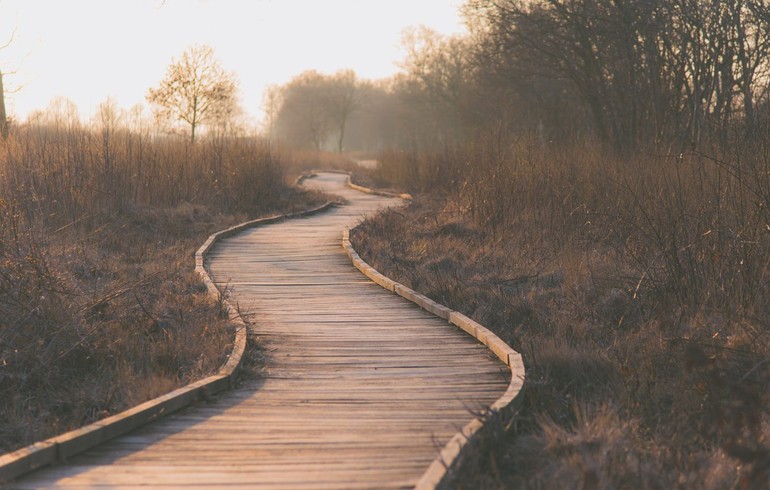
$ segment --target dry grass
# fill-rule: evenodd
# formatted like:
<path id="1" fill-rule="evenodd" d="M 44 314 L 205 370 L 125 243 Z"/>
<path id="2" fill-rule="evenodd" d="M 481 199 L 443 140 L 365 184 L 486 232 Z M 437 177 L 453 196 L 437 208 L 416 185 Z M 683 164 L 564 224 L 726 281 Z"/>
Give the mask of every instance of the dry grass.
<path id="1" fill-rule="evenodd" d="M 766 146 L 731 147 L 715 158 L 696 152 L 670 157 L 654 156 L 621 157 L 586 144 L 560 150 L 546 149 L 532 142 L 494 140 L 446 151 L 441 155 L 390 154 L 383 157 L 382 176 L 410 190 L 428 190 L 407 210 L 389 211 L 367 222 L 353 237 L 357 249 L 375 268 L 488 326 L 524 355 L 528 377 L 518 410 L 497 414 L 446 487 L 454 488 L 766 488 L 770 466 L 770 372 L 768 334 L 770 319 L 770 162 Z"/>
<path id="2" fill-rule="evenodd" d="M 0 143 L 0 415 L 0 451 L 6 451 L 110 415 L 215 371 L 223 361 L 233 337 L 216 302 L 211 300 L 193 270 L 193 254 L 209 233 L 246 219 L 273 213 L 298 210 L 321 201 L 321 196 L 305 194 L 285 187 L 281 157 L 257 141 L 211 138 L 194 145 L 123 130 L 97 132 L 77 127 L 20 126 L 7 142 Z"/>

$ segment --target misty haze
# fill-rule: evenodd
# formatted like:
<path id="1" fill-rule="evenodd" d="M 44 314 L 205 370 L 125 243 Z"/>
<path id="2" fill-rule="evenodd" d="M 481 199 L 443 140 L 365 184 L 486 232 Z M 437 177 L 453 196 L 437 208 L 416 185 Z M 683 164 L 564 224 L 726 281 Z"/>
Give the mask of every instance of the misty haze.
<path id="1" fill-rule="evenodd" d="M 281 489 L 770 488 L 770 6 L 764 0 L 394 0 L 50 1 L 0 0 L 0 488 L 95 487 L 232 487 Z"/>

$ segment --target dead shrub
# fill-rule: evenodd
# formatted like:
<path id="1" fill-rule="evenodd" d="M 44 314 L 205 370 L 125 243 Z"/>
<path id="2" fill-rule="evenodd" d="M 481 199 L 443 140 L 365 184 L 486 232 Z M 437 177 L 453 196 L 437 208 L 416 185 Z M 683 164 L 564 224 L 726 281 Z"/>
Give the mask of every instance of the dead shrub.
<path id="1" fill-rule="evenodd" d="M 21 125 L 0 146 L 0 429 L 0 451 L 7 451 L 102 418 L 214 372 L 224 360 L 233 334 L 193 270 L 193 253 L 210 233 L 249 218 L 281 211 L 289 212 L 322 202 L 322 197 L 285 187 L 281 157 L 267 145 L 253 139 L 208 138 L 194 144 L 125 129 L 105 135 L 80 127 Z"/>
<path id="2" fill-rule="evenodd" d="M 735 141 L 712 148 L 668 156 L 656 150 L 623 156 L 588 143 L 548 147 L 528 139 L 480 139 L 470 144 L 433 154 L 387 153 L 377 172 L 392 185 L 426 191 L 409 209 L 386 212 L 364 223 L 352 239 L 361 256 L 382 272 L 481 322 L 524 354 L 528 377 L 518 410 L 486 437 L 495 442 L 477 446 L 486 453 L 465 458 L 447 486 L 454 488 L 694 488 L 764 488 L 768 483 L 770 372 L 768 341 L 770 286 L 770 161 L 767 141 Z"/>

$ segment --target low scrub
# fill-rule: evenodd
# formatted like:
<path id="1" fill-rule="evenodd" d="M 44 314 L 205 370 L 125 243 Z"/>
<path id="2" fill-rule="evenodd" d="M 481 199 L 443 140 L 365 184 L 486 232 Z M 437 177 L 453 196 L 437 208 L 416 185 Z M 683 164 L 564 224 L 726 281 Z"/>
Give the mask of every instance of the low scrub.
<path id="1" fill-rule="evenodd" d="M 382 272 L 489 327 L 524 356 L 528 378 L 517 409 L 496 414 L 446 484 L 450 488 L 761 488 L 768 485 L 770 380 L 768 329 L 770 314 L 770 155 L 764 145 L 731 144 L 719 151 L 623 156 L 586 143 L 551 149 L 535 141 L 498 139 L 445 150 L 440 154 L 392 153 L 381 157 L 379 177 L 408 190 L 423 192 L 408 209 L 386 211 L 358 228 L 351 238 L 364 259 Z"/>
<path id="2" fill-rule="evenodd" d="M 18 126 L 7 141 L 0 142 L 0 452 L 10 450 L 108 416 L 216 371 L 224 360 L 233 337 L 219 303 L 211 299 L 194 271 L 193 253 L 212 232 L 252 217 L 300 209 L 322 201 L 320 196 L 302 193 L 285 186 L 280 155 L 254 140 L 211 137 L 194 145 L 126 130 L 94 131 L 81 127 Z"/>

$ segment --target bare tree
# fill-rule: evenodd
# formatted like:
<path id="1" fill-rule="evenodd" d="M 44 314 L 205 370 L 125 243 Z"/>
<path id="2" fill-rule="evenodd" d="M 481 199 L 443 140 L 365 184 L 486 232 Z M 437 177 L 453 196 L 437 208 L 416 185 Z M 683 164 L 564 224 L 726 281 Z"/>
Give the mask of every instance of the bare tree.
<path id="1" fill-rule="evenodd" d="M 310 69 L 302 73 L 283 86 L 269 88 L 264 97 L 267 122 L 272 130 L 285 141 L 299 147 L 311 147 L 318 150 L 330 146 L 330 139 L 336 135 L 336 146 L 339 153 L 343 150 L 347 125 L 351 117 L 360 107 L 359 82 L 353 70 L 342 70 L 332 75 L 326 75 Z"/>
<path id="2" fill-rule="evenodd" d="M 287 84 L 281 87 L 281 105 L 276 117 L 275 123 L 277 132 L 283 140 L 297 147 L 308 147 L 318 150 L 322 149 L 334 130 L 334 122 L 331 118 L 328 109 L 326 86 L 326 77 L 315 70 L 308 70 L 295 77 Z"/>
<path id="3" fill-rule="evenodd" d="M 1 70 L 0 72 L 0 136 L 4 139 L 8 138 L 8 125 L 5 106 L 4 98 L 4 94 L 3 75 Z"/>
<path id="4" fill-rule="evenodd" d="M 179 60 L 173 60 L 159 86 L 148 91 L 147 100 L 158 108 L 159 114 L 167 119 L 186 123 L 190 129 L 190 141 L 194 143 L 197 129 L 202 125 L 221 121 L 235 112 L 237 85 L 234 75 L 225 71 L 214 57 L 213 48 L 206 46 L 194 46 L 187 49 Z"/>
<path id="5" fill-rule="evenodd" d="M 265 115 L 264 126 L 264 130 L 267 134 L 268 139 L 274 139 L 276 132 L 276 121 L 282 102 L 282 90 L 280 86 L 276 85 L 270 85 L 265 91 L 263 95 L 263 104 L 262 104 Z"/>
<path id="6" fill-rule="evenodd" d="M 428 140 L 437 138 L 439 143 L 446 140 L 457 140 L 465 131 L 465 123 L 474 117 L 475 107 L 470 103 L 474 70 L 469 58 L 470 44 L 468 39 L 458 36 L 444 36 L 426 27 L 405 30 L 402 40 L 402 46 L 406 53 L 406 57 L 400 65 L 403 71 L 397 78 L 397 90 L 403 100 L 409 119 L 420 121 L 419 128 L 409 128 L 410 132 Z"/>
<path id="7" fill-rule="evenodd" d="M 323 98 L 323 77 L 319 72 L 311 71 L 302 74 L 290 82 L 284 95 L 284 107 L 298 122 L 296 129 L 302 132 L 301 137 L 307 138 L 311 142 L 314 149 L 320 150 L 331 132 L 331 126 L 328 115 L 325 109 Z"/>
<path id="8" fill-rule="evenodd" d="M 42 126 L 45 126 L 52 130 L 62 133 L 72 133 L 82 127 L 79 111 L 76 104 L 69 98 L 58 96 L 51 100 L 45 110 L 32 112 L 27 118 L 28 122 Z"/>
<path id="9" fill-rule="evenodd" d="M 0 136 L 4 139 L 8 138 L 8 124 L 6 111 L 5 104 L 5 93 L 3 81 L 3 73 L 0 69 Z M 9 40 L 2 46 L 0 46 L 0 49 L 3 49 L 7 47 L 12 43 L 15 32 L 15 29 L 11 35 Z"/>
<path id="10" fill-rule="evenodd" d="M 116 185 L 117 180 L 116 175 L 119 171 L 116 167 L 114 160 L 116 132 L 122 124 L 123 115 L 114 98 L 110 97 L 98 105 L 96 114 L 93 119 L 95 127 L 100 132 L 102 143 L 101 152 L 102 154 L 104 191 L 108 193 L 114 198 L 108 202 L 112 205 L 119 201 L 118 196 L 120 195 Z"/>
<path id="11" fill-rule="evenodd" d="M 358 85 L 355 72 L 351 70 L 344 70 L 335 74 L 327 81 L 328 87 L 328 93 L 327 97 L 328 109 L 331 118 L 337 126 L 338 136 L 338 152 L 342 154 L 346 125 L 350 117 L 359 108 L 358 91 Z"/>

